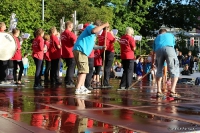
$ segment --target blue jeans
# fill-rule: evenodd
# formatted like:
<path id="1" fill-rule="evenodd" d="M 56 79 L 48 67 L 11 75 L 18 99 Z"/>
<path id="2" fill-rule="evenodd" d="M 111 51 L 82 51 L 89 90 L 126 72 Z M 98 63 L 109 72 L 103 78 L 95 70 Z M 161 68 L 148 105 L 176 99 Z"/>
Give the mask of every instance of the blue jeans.
<path id="1" fill-rule="evenodd" d="M 24 76 L 26 76 L 28 71 L 28 68 L 24 68 L 23 72 Z"/>

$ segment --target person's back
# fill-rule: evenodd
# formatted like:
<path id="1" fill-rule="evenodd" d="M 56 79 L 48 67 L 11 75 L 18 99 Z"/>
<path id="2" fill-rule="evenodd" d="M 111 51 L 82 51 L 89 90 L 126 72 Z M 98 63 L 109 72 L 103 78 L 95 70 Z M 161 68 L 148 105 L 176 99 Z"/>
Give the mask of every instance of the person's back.
<path id="1" fill-rule="evenodd" d="M 174 35 L 170 33 L 164 33 L 159 35 L 158 35 L 155 40 L 155 43 L 153 47 L 154 51 L 156 51 L 163 47 L 168 46 L 174 47 L 175 43 Z"/>

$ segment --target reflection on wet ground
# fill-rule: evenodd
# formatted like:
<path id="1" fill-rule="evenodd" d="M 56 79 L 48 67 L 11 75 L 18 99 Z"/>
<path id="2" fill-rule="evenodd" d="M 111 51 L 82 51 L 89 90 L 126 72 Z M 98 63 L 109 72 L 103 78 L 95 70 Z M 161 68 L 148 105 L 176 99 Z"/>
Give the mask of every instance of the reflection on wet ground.
<path id="1" fill-rule="evenodd" d="M 21 87 L 0 87 L 0 120 L 1 124 L 0 128 L 0 132 L 11 133 L 9 132 L 22 133 L 36 132 L 39 133 L 51 133 L 55 132 L 64 133 L 80 133 L 82 132 L 89 133 L 144 133 L 148 132 L 153 133 L 189 132 L 200 131 L 200 86 L 183 85 L 183 84 L 177 86 L 177 92 L 181 94 L 182 98 L 174 100 L 151 98 L 156 92 L 156 87 L 154 84 L 146 82 L 141 82 L 137 84 L 133 90 L 125 91 L 116 91 L 119 84 L 118 79 L 111 80 L 111 84 L 115 87 L 111 89 L 96 89 L 92 91 L 92 94 L 86 95 L 74 95 L 75 88 L 66 88 L 64 85 L 60 86 L 52 86 L 45 84 L 45 89 L 33 89 L 33 79 L 29 77 L 30 82 Z M 165 94 L 170 87 L 169 86 L 165 88 Z"/>

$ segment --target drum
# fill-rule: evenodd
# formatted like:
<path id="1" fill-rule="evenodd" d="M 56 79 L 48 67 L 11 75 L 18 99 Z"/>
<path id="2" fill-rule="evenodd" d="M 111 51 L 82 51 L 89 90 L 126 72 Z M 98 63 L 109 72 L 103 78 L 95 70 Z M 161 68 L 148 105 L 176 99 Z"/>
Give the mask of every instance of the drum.
<path id="1" fill-rule="evenodd" d="M 0 32 L 0 60 L 7 60 L 11 59 L 14 55 L 16 51 L 17 47 L 17 44 L 13 36 L 9 33 L 4 32 Z"/>

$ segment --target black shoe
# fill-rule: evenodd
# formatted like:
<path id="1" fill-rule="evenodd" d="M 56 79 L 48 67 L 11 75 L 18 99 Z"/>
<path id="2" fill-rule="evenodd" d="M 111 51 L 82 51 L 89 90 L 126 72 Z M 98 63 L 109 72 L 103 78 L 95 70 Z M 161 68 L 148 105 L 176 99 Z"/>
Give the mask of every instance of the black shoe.
<path id="1" fill-rule="evenodd" d="M 55 82 L 56 85 L 62 85 L 62 82 Z"/>
<path id="2" fill-rule="evenodd" d="M 47 79 L 47 81 L 45 78 L 44 82 L 47 83 L 51 82 L 51 81 Z"/>
<path id="3" fill-rule="evenodd" d="M 39 85 L 34 85 L 34 88 L 38 89 L 43 88 L 45 88 L 43 86 Z"/>

